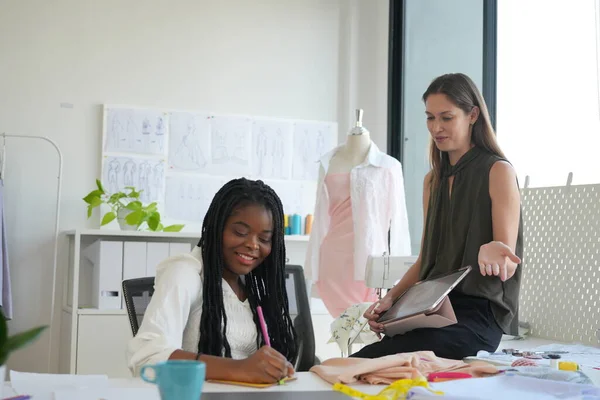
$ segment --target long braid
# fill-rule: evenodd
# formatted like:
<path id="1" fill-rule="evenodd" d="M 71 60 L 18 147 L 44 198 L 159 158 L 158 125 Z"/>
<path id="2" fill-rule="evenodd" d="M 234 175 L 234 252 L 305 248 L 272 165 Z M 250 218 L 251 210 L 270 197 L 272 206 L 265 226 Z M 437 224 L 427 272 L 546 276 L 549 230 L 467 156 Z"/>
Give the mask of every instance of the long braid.
<path id="1" fill-rule="evenodd" d="M 203 276 L 203 300 L 198 351 L 210 355 L 231 357 L 231 350 L 226 337 L 227 319 L 224 309 L 222 283 L 222 272 L 225 267 L 223 257 L 223 246 L 222 239 L 226 221 L 235 208 L 243 204 L 261 205 L 271 212 L 274 227 L 271 239 L 271 252 L 259 266 L 246 276 L 246 288 L 255 323 L 260 333 L 260 329 L 256 308 L 261 304 L 269 332 L 271 345 L 293 363 L 297 356 L 296 333 L 290 317 L 284 270 L 286 257 L 285 252 L 283 212 L 282 202 L 273 190 L 261 181 L 253 181 L 242 178 L 230 181 L 221 188 L 214 197 L 203 221 L 202 235 L 198 245 L 201 247 L 204 267 Z M 261 338 L 259 344 L 264 344 L 264 338 Z"/>

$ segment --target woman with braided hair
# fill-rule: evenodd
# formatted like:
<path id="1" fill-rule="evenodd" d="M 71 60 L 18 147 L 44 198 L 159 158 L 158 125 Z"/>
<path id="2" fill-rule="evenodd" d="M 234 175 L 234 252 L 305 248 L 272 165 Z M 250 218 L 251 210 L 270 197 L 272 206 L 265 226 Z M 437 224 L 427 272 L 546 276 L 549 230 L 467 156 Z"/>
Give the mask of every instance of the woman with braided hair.
<path id="1" fill-rule="evenodd" d="M 201 360 L 207 364 L 207 379 L 232 380 L 260 383 L 275 382 L 294 373 L 292 365 L 297 355 L 296 336 L 289 313 L 284 273 L 285 257 L 283 210 L 280 199 L 272 189 L 262 182 L 242 178 L 230 181 L 217 192 L 204 218 L 201 237 L 197 247 L 189 254 L 172 257 L 162 262 L 157 268 L 154 293 L 137 334 L 130 342 L 128 348 L 128 364 L 134 375 L 139 375 L 141 366 L 171 359 Z M 263 310 L 271 346 L 266 346 L 267 341 L 262 336 L 257 311 L 259 304 Z"/>

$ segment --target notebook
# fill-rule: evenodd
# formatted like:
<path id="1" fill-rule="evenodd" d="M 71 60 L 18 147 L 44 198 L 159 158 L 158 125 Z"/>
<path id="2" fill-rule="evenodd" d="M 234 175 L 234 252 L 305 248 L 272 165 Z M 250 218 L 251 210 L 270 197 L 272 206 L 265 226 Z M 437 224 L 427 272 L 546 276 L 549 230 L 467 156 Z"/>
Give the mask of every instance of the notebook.
<path id="1" fill-rule="evenodd" d="M 297 379 L 296 377 L 287 377 L 279 382 L 271 383 L 261 383 L 263 384 L 258 383 L 240 382 L 236 381 L 216 380 L 208 380 L 207 382 L 232 385 L 256 388 L 265 388 L 285 384 L 288 382 L 293 381 Z"/>

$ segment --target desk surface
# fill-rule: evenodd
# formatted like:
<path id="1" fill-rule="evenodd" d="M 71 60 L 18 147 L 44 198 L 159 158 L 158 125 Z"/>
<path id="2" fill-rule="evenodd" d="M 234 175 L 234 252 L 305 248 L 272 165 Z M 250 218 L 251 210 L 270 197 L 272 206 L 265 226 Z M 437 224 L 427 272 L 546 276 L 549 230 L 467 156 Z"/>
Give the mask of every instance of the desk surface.
<path id="1" fill-rule="evenodd" d="M 310 396 L 310 400 L 327 400 L 348 399 L 348 397 L 340 393 L 333 391 L 332 386 L 324 381 L 314 374 L 309 372 L 298 372 L 297 379 L 284 385 L 279 385 L 261 389 L 255 388 L 206 382 L 203 389 L 202 400 L 231 400 L 240 398 L 240 394 L 244 392 L 244 400 L 276 399 L 291 400 L 297 400 L 304 399 Z M 111 393 L 115 393 L 114 389 L 124 389 L 125 394 L 129 389 L 144 389 L 144 400 L 159 400 L 159 395 L 156 386 L 145 382 L 138 378 L 130 379 L 109 379 L 108 383 Z M 357 389 L 367 394 L 376 394 L 386 386 L 356 384 Z M 102 388 L 91 388 L 82 392 L 81 400 L 87 400 L 88 393 L 95 400 L 102 392 Z M 10 386 L 10 382 L 6 382 L 3 396 L 8 397 L 16 394 Z M 113 399 L 108 395 L 109 400 Z"/>

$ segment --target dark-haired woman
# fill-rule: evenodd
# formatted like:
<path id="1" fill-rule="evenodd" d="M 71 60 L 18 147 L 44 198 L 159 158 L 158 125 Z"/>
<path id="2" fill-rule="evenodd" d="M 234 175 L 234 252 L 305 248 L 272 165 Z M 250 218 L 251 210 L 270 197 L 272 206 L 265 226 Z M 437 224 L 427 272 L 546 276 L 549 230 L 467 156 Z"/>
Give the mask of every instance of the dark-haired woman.
<path id="1" fill-rule="evenodd" d="M 289 313 L 284 274 L 285 256 L 283 211 L 280 199 L 272 189 L 261 181 L 242 179 L 231 180 L 219 190 L 213 199 L 204 219 L 200 241 L 191 253 L 167 259 L 157 267 L 155 290 L 137 335 L 130 341 L 128 348 L 128 364 L 134 375 L 139 375 L 141 366 L 168 360 L 183 359 L 204 361 L 207 366 L 207 379 L 242 381 L 260 383 L 276 382 L 294 373 L 292 365 L 297 353 L 296 336 Z M 256 310 L 259 305 L 263 308 L 271 346 L 265 346 Z"/>
<path id="2" fill-rule="evenodd" d="M 431 170 L 425 178 L 423 191 L 424 229 L 420 253 L 417 261 L 380 302 L 372 305 L 365 313 L 372 330 L 380 335 L 383 327 L 377 320 L 405 290 L 417 282 L 469 266 L 474 269 L 449 296 L 459 323 L 442 328 L 422 328 L 384 339 L 361 349 L 354 357 L 374 358 L 397 353 L 420 351 L 432 351 L 439 357 L 458 359 L 475 355 L 481 350 L 494 352 L 497 348 L 503 333 L 518 335 L 518 303 L 521 271 L 519 267 L 522 250 L 522 229 L 519 191 L 515 171 L 507 161 L 497 142 L 483 97 L 471 79 L 463 74 L 444 74 L 433 81 L 423 95 L 427 125 L 430 137 L 430 158 Z"/>

